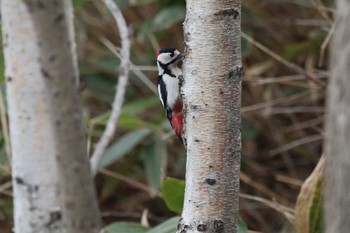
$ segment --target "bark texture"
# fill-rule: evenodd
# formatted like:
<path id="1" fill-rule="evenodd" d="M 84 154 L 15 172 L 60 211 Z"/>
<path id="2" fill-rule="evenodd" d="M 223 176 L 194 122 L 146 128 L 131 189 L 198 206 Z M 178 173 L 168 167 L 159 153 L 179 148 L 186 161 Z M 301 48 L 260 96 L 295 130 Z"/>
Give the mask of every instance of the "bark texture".
<path id="1" fill-rule="evenodd" d="M 2 0 L 3 45 L 5 54 L 5 75 L 7 83 L 7 95 L 9 110 L 11 143 L 13 151 L 13 171 L 15 218 L 15 233 L 39 233 L 46 232 L 83 233 L 98 232 L 99 226 L 99 217 L 86 149 L 86 142 L 77 83 L 78 76 L 73 27 L 72 3 L 68 0 L 53 0 L 49 1 L 31 0 Z"/>
<path id="2" fill-rule="evenodd" d="M 328 91 L 326 125 L 325 129 L 326 133 L 325 148 L 325 152 L 327 157 L 326 164 L 325 191 L 325 225 L 326 233 L 349 233 L 350 225 L 349 218 L 350 214 L 350 142 L 350 93 L 349 89 L 350 85 L 350 29 L 349 25 L 350 21 L 350 0 L 338 0 L 335 15 L 335 21 L 336 27 L 333 36 L 331 47 L 331 77 Z"/>
<path id="3" fill-rule="evenodd" d="M 185 130 L 187 149 L 186 185 L 184 208 L 177 233 L 203 232 L 228 233 L 236 232 L 236 223 L 239 205 L 239 181 L 241 146 L 241 117 L 240 113 L 241 101 L 241 79 L 243 75 L 243 69 L 241 64 L 240 37 L 240 0 L 232 0 L 214 1 L 210 0 L 187 0 L 187 6 L 186 19 L 184 24 L 185 30 L 185 36 L 186 56 L 183 67 L 184 77 L 182 89 L 182 93 L 184 100 Z"/>

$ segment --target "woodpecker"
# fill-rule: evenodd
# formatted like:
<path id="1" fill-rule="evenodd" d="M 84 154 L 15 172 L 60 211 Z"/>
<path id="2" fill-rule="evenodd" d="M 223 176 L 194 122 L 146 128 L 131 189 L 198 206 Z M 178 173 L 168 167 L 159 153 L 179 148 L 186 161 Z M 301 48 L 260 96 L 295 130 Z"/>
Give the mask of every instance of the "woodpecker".
<path id="1" fill-rule="evenodd" d="M 180 80 L 182 77 L 182 72 L 178 66 L 178 62 L 183 59 L 184 55 L 177 50 L 173 48 L 163 48 L 157 52 L 156 59 L 157 57 L 158 75 L 158 94 L 162 105 L 166 113 L 166 115 L 175 133 L 179 138 L 183 144 L 182 132 L 183 126 L 183 115 L 182 111 L 183 107 L 183 102 L 180 93 Z"/>

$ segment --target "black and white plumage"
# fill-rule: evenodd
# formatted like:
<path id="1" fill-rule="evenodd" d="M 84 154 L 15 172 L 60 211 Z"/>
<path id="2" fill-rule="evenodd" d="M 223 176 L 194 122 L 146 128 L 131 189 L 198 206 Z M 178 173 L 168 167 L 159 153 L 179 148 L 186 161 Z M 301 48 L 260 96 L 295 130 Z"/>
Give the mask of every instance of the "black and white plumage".
<path id="1" fill-rule="evenodd" d="M 182 76 L 182 71 L 177 65 L 178 61 L 182 60 L 183 56 L 178 50 L 171 48 L 165 48 L 160 50 L 157 54 L 158 78 L 158 92 L 160 100 L 166 112 L 167 117 L 172 126 L 174 130 L 176 135 L 182 140 L 183 117 L 182 114 L 182 99 L 180 95 L 180 76 Z"/>

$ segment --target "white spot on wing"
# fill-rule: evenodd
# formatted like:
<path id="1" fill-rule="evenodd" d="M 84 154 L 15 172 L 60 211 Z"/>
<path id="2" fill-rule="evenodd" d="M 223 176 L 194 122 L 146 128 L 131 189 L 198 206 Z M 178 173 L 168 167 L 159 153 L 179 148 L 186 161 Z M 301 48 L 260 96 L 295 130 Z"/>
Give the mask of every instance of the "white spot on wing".
<path id="1" fill-rule="evenodd" d="M 161 92 L 160 87 L 160 85 L 158 85 L 158 94 L 160 98 L 159 98 L 164 108 L 164 104 Z"/>

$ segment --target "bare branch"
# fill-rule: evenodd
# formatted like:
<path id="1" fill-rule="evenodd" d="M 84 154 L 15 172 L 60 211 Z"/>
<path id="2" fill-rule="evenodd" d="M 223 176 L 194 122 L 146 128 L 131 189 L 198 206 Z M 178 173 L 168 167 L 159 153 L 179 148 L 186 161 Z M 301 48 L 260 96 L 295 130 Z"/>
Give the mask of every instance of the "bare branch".
<path id="1" fill-rule="evenodd" d="M 121 39 L 121 64 L 119 68 L 119 78 L 116 92 L 112 107 L 111 116 L 107 123 L 105 130 L 102 136 L 97 144 L 94 152 L 90 161 L 93 176 L 96 175 L 98 169 L 99 163 L 103 155 L 114 135 L 116 130 L 116 126 L 120 115 L 122 106 L 124 99 L 125 92 L 128 80 L 129 68 L 130 52 L 131 42 L 129 36 L 129 30 L 127 26 L 126 22 L 120 10 L 116 4 L 111 0 L 102 0 L 102 1 L 112 14 L 118 26 Z"/>
<path id="2" fill-rule="evenodd" d="M 241 34 L 243 38 L 247 40 L 247 41 L 255 46 L 276 60 L 282 64 L 298 73 L 303 75 L 309 80 L 314 82 L 323 87 L 325 86 L 325 83 L 317 78 L 314 74 L 307 72 L 306 70 L 299 66 L 289 61 L 288 61 L 279 55 L 275 53 L 268 48 L 252 38 L 248 35 L 243 32 Z"/>
<path id="3" fill-rule="evenodd" d="M 294 214 L 294 210 L 278 203 L 274 201 L 272 201 L 259 197 L 243 193 L 240 193 L 239 197 L 249 200 L 251 200 L 259 202 L 283 214 L 286 219 L 292 223 L 294 222 L 294 218 L 295 218 Z"/>

